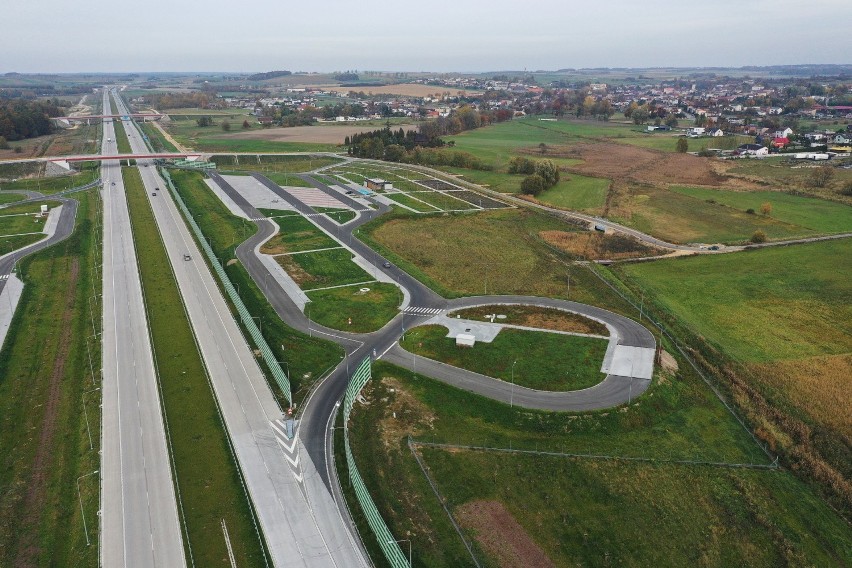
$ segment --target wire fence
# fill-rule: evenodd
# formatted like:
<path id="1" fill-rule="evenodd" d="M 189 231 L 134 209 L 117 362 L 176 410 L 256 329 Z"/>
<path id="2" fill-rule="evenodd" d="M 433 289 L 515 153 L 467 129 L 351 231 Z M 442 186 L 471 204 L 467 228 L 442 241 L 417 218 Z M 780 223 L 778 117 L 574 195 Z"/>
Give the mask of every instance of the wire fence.
<path id="1" fill-rule="evenodd" d="M 348 426 L 351 409 L 361 390 L 371 378 L 372 359 L 367 356 L 359 365 L 352 376 L 345 392 L 343 404 L 343 424 L 345 451 L 350 481 L 363 512 L 371 529 L 389 564 L 394 568 L 410 568 L 410 563 L 384 521 L 366 487 L 356 465 L 350 446 Z"/>
<path id="2" fill-rule="evenodd" d="M 216 255 L 173 183 L 168 171 L 161 169 L 162 175 L 185 217 L 196 236 L 199 244 L 213 267 L 231 301 L 236 308 L 241 321 L 247 330 L 255 346 L 259 350 L 273 377 L 289 403 L 293 404 L 290 381 L 263 336 L 250 313 L 241 299 Z"/>

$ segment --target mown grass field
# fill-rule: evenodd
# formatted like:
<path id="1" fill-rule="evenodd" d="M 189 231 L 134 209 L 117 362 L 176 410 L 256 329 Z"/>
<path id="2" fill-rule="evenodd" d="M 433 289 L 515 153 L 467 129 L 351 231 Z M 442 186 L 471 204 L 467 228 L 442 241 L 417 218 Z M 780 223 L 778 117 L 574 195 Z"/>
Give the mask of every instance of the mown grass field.
<path id="1" fill-rule="evenodd" d="M 352 253 L 346 249 L 338 248 L 336 249 L 275 257 L 275 259 L 303 290 L 308 290 L 366 282 L 371 282 L 375 279 L 352 261 Z"/>
<path id="2" fill-rule="evenodd" d="M 771 211 L 768 216 L 781 222 L 796 225 L 809 232 L 826 233 L 852 232 L 852 207 L 833 202 L 815 198 L 799 196 L 775 191 L 738 192 L 700 188 L 674 186 L 670 190 L 701 200 L 708 201 L 712 200 L 742 212 L 752 208 L 757 215 L 761 215 L 761 205 L 768 202 L 771 206 Z"/>
<path id="3" fill-rule="evenodd" d="M 266 254 L 279 254 L 291 252 L 307 251 L 325 248 L 339 247 L 338 243 L 329 237 L 325 233 L 304 217 L 300 215 L 290 215 L 283 217 L 278 217 L 274 219 L 280 228 L 280 232 L 264 244 L 260 250 Z"/>
<path id="4" fill-rule="evenodd" d="M 261 289 L 251 278 L 243 266 L 238 262 L 229 263 L 227 259 L 233 259 L 235 247 L 255 231 L 254 225 L 246 225 L 243 219 L 233 216 L 203 181 L 203 173 L 189 171 L 173 171 L 172 176 L 177 188 L 217 255 L 226 260 L 226 271 L 230 279 L 239 290 L 241 298 L 251 314 L 258 318 L 265 340 L 288 365 L 295 402 L 300 404 L 312 383 L 339 362 L 341 356 L 339 347 L 327 341 L 298 332 L 286 326 L 263 295 Z M 268 382 L 281 403 L 285 404 L 281 391 L 273 381 Z"/>
<path id="5" fill-rule="evenodd" d="M 98 202 L 91 191 L 75 195 L 79 202 L 75 231 L 66 241 L 18 262 L 18 274 L 26 284 L 0 357 L 0 488 L 0 566 L 31 566 L 51 564 L 66 566 L 98 566 L 98 475 L 87 475 L 99 469 L 100 377 L 97 363 L 100 359 L 100 341 L 91 337 L 100 327 L 99 243 L 94 236 L 99 222 Z M 91 546 L 87 546 L 76 486 L 78 477 L 86 475 L 79 485 Z M 91 427 L 91 448 L 85 420 L 86 415 Z M 96 364 L 89 364 L 89 353 Z"/>
<path id="6" fill-rule="evenodd" d="M 759 471 L 690 466 L 618 463 L 554 457 L 462 452 L 425 448 L 421 451 L 441 491 L 457 514 L 467 504 L 479 501 L 495 501 L 502 504 L 555 565 L 688 566 L 715 566 L 846 565 L 852 553 L 851 529 L 797 479 L 782 471 Z M 478 524 L 478 532 L 466 526 L 472 541 L 514 541 L 506 526 Z M 505 551 L 492 547 L 482 555 L 497 565 Z"/>
<path id="7" fill-rule="evenodd" d="M 351 286 L 311 292 L 306 293 L 311 300 L 310 316 L 312 321 L 330 328 L 358 333 L 367 333 L 380 329 L 397 314 L 402 298 L 398 287 L 388 283 L 373 282 L 362 286 Z M 368 292 L 360 292 L 364 288 L 369 288 Z"/>
<path id="8" fill-rule="evenodd" d="M 6 192 L 0 192 L 0 204 L 8 204 L 20 201 L 26 198 L 24 195 L 16 193 Z"/>
<path id="9" fill-rule="evenodd" d="M 228 566 L 228 551 L 222 535 L 220 522 L 223 518 L 227 524 L 235 557 L 240 564 L 248 566 L 264 566 L 266 561 L 263 546 L 255 529 L 250 502 L 241 482 L 237 464 L 233 457 L 212 389 L 183 306 L 182 300 L 137 168 L 124 168 L 123 172 L 145 300 L 165 420 L 168 428 L 173 472 L 182 503 L 181 514 L 193 560 L 206 566 Z"/>
<path id="10" fill-rule="evenodd" d="M 419 326 L 408 331 L 400 344 L 404 349 L 422 356 L 488 376 L 537 390 L 556 391 L 578 390 L 592 386 L 602 381 L 606 377 L 600 371 L 608 341 L 601 339 L 553 333 L 511 329 L 503 329 L 491 343 L 478 342 L 472 347 L 457 347 L 455 338 L 447 337 L 448 329 L 440 325 Z"/>
<path id="11" fill-rule="evenodd" d="M 46 217 L 36 217 L 31 214 L 14 214 L 6 213 L 0 208 L 0 238 L 26 233 L 41 232 L 46 221 Z"/>
<path id="12" fill-rule="evenodd" d="M 574 210 L 581 210 L 591 212 L 600 212 L 604 206 L 609 188 L 609 181 L 605 179 L 588 177 L 577 174 L 562 174 L 563 179 L 555 186 L 541 193 L 537 198 L 541 202 L 558 207 Z"/>

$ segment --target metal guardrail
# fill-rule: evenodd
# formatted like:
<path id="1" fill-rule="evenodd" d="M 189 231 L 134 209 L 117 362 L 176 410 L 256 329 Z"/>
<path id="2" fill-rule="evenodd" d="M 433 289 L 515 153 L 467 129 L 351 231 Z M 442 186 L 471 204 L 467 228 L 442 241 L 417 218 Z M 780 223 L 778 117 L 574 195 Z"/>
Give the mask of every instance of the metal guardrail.
<path id="1" fill-rule="evenodd" d="M 182 198 L 177 191 L 168 172 L 164 169 L 160 168 L 161 173 L 185 217 L 196 236 L 200 246 L 213 266 L 229 297 L 236 308 L 241 320 L 270 370 L 276 382 L 291 405 L 293 402 L 290 382 L 261 333 L 254 320 L 242 301 L 215 254 Z"/>
<path id="2" fill-rule="evenodd" d="M 350 447 L 348 425 L 351 410 L 355 401 L 361 390 L 371 377 L 371 357 L 366 357 L 359 365 L 352 376 L 345 392 L 343 403 L 343 424 L 345 451 L 350 481 L 367 521 L 390 565 L 394 568 L 410 568 L 409 562 L 393 535 L 382 518 L 359 473 Z"/>

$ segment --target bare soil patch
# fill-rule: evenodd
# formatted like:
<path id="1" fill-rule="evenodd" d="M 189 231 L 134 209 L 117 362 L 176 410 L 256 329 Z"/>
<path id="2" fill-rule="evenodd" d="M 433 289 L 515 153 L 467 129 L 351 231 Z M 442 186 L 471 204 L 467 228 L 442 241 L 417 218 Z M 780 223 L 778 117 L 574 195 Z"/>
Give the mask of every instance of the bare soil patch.
<path id="1" fill-rule="evenodd" d="M 648 246 L 628 236 L 622 235 L 608 235 L 597 233 L 584 233 L 557 231 L 543 231 L 538 234 L 547 242 L 573 255 L 594 260 L 617 260 L 658 256 L 668 252 L 655 247 Z"/>
<path id="2" fill-rule="evenodd" d="M 346 137 L 359 133 L 373 131 L 381 127 L 362 125 L 346 125 L 340 126 L 330 125 L 328 126 L 305 126 L 259 129 L 216 137 L 220 139 L 233 139 L 260 140 L 278 142 L 290 142 L 335 144 L 342 145 Z M 394 130 L 401 128 L 406 131 L 415 130 L 417 125 L 394 126 Z"/>
<path id="3" fill-rule="evenodd" d="M 526 531 L 515 519 L 502 503 L 495 501 L 472 501 L 456 509 L 456 517 L 465 528 L 473 533 L 477 542 L 495 564 L 502 568 L 555 567 L 554 563 L 534 541 Z"/>
<path id="4" fill-rule="evenodd" d="M 417 97 L 440 96 L 448 92 L 453 95 L 462 92 L 466 94 L 479 94 L 481 91 L 454 88 L 430 85 L 403 83 L 400 84 L 375 86 L 358 86 L 354 87 L 344 86 L 333 86 L 321 87 L 325 90 L 343 94 L 347 94 L 352 91 L 378 95 L 383 94 Z"/>
<path id="5" fill-rule="evenodd" d="M 27 528 L 18 544 L 15 566 L 23 567 L 36 566 L 41 553 L 38 543 L 38 528 L 45 513 L 45 503 L 47 496 L 47 479 L 52 461 L 57 427 L 57 417 L 61 400 L 61 389 L 71 342 L 71 320 L 73 313 L 75 296 L 74 292 L 79 274 L 79 262 L 75 257 L 71 262 L 66 301 L 56 355 L 49 380 L 47 400 L 44 405 L 44 414 L 31 475 L 27 484 L 28 490 L 24 501 L 21 525 Z"/>
<path id="6" fill-rule="evenodd" d="M 307 272 L 288 255 L 275 257 L 276 261 L 300 287 L 304 284 L 316 280 L 315 277 Z"/>
<path id="7" fill-rule="evenodd" d="M 513 305 L 492 305 L 464 309 L 452 313 L 451 316 L 459 315 L 467 319 L 483 320 L 494 314 L 506 315 L 506 319 L 495 319 L 495 322 L 550 330 L 608 336 L 609 334 L 606 326 L 596 321 L 577 314 L 556 309 L 533 306 Z"/>

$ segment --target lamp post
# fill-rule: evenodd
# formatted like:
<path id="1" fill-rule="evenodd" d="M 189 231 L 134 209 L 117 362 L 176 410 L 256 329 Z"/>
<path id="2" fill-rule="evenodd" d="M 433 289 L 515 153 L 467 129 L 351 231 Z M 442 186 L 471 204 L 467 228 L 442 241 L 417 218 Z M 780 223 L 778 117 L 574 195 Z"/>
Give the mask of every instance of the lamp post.
<path id="1" fill-rule="evenodd" d="M 510 408 L 513 407 L 514 382 L 514 369 L 515 365 L 517 362 L 517 360 L 514 360 L 511 369 L 511 385 L 510 404 Z"/>
<path id="2" fill-rule="evenodd" d="M 402 539 L 400 540 L 396 540 L 388 541 L 388 544 L 391 544 L 393 542 L 398 543 L 396 544 L 403 542 L 408 542 L 409 546 L 409 554 L 408 563 L 410 568 L 412 565 L 412 547 L 411 540 L 409 539 Z"/>
<path id="3" fill-rule="evenodd" d="M 80 504 L 81 510 L 81 516 L 83 520 L 84 530 L 87 546 L 90 546 L 90 542 L 87 530 L 87 526 L 85 518 L 85 513 L 83 507 L 82 500 L 80 492 L 79 484 L 80 480 L 86 477 L 99 473 L 99 469 L 89 473 L 81 476 L 77 478 L 76 483 L 78 498 Z"/>

